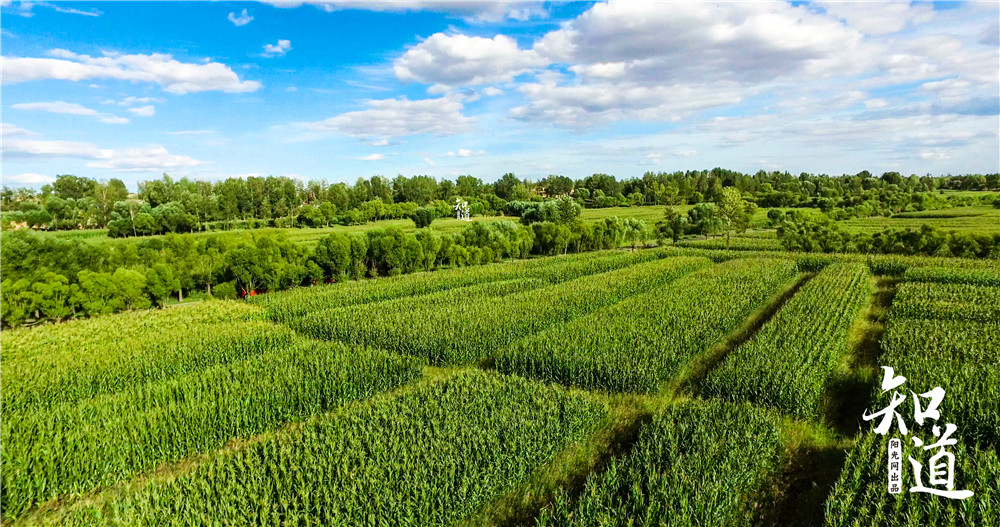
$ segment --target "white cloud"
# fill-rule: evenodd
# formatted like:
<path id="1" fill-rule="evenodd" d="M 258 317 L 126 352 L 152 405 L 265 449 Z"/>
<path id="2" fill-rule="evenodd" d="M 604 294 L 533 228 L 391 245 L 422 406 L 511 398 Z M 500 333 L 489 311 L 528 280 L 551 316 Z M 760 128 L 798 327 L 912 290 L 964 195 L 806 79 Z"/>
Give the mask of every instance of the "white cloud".
<path id="1" fill-rule="evenodd" d="M 12 109 L 32 111 L 40 111 L 59 114 L 87 116 L 93 116 L 98 118 L 102 122 L 110 124 L 127 124 L 131 121 L 125 118 L 103 113 L 83 106 L 78 104 L 61 101 L 53 101 L 49 102 L 41 102 L 16 104 L 11 106 Z"/>
<path id="2" fill-rule="evenodd" d="M 0 57 L 0 66 L 4 71 L 3 82 L 9 84 L 31 81 L 52 79 L 76 81 L 101 78 L 154 83 L 171 93 L 182 94 L 206 91 L 221 91 L 233 93 L 255 91 L 262 85 L 255 81 L 242 81 L 227 65 L 209 61 L 200 64 L 179 62 L 167 54 L 136 54 L 126 55 L 109 52 L 100 57 L 78 54 L 66 50 L 54 49 L 49 52 L 50 58 Z"/>
<path id="3" fill-rule="evenodd" d="M 228 20 L 236 26 L 239 27 L 244 26 L 250 23 L 255 17 L 249 15 L 246 9 L 243 9 L 240 15 L 237 16 L 234 12 L 230 12 L 228 16 Z"/>
<path id="4" fill-rule="evenodd" d="M 9 0 L 0 1 L 0 6 L 5 7 L 14 7 L 12 13 L 27 18 L 34 16 L 33 7 L 43 7 L 52 9 L 57 12 L 61 13 L 81 15 L 92 17 L 98 17 L 104 13 L 96 9 L 85 11 L 41 1 L 21 1 L 16 6 L 12 6 L 12 2 Z"/>
<path id="5" fill-rule="evenodd" d="M 862 34 L 823 15 L 783 3 L 682 3 L 630 2 L 612 0 L 607 3 L 599 3 L 563 27 L 544 36 L 533 49 L 555 61 L 574 63 L 576 72 L 586 78 L 615 79 L 654 83 L 695 81 L 703 83 L 715 81 L 758 82 L 800 74 L 810 76 L 856 71 L 870 61 L 862 51 Z"/>
<path id="6" fill-rule="evenodd" d="M 484 96 L 490 97 L 502 95 L 504 92 L 503 90 L 495 87 L 490 86 L 483 89 L 482 92 Z"/>
<path id="7" fill-rule="evenodd" d="M 390 142 L 388 138 L 381 138 L 381 139 L 371 142 L 371 146 L 377 146 L 375 147 L 383 146 L 387 146 L 391 143 Z"/>
<path id="8" fill-rule="evenodd" d="M 166 102 L 166 99 L 157 97 L 141 97 L 129 96 L 117 102 L 118 105 L 123 106 L 127 106 L 139 104 L 158 103 L 162 103 Z M 112 103 L 115 101 L 111 101 Z"/>
<path id="9" fill-rule="evenodd" d="M 147 117 L 155 115 L 155 107 L 151 105 L 145 105 L 147 106 L 136 107 L 127 109 L 129 112 L 142 117 Z"/>
<path id="10" fill-rule="evenodd" d="M 413 81 L 444 86 L 460 86 L 506 82 L 533 67 L 545 65 L 549 62 L 532 50 L 521 50 L 514 39 L 503 35 L 497 35 L 493 38 L 472 37 L 464 35 L 448 35 L 438 32 L 410 49 L 393 63 L 393 71 L 400 81 Z"/>
<path id="11" fill-rule="evenodd" d="M 908 0 L 879 1 L 876 8 L 871 2 L 822 1 L 817 4 L 822 6 L 827 14 L 867 34 L 876 35 L 895 33 L 905 28 L 912 22 L 926 21 L 932 16 L 933 6 L 929 3 L 912 3 Z"/>
<path id="12" fill-rule="evenodd" d="M 548 82 L 525 84 L 518 89 L 532 101 L 528 105 L 517 107 L 511 111 L 511 116 L 520 120 L 552 123 L 564 126 L 579 127 L 628 119 L 658 121 L 678 121 L 691 113 L 709 108 L 733 105 L 741 101 L 740 91 L 732 87 L 675 85 L 649 86 L 626 84 L 596 83 L 564 86 Z"/>
<path id="13" fill-rule="evenodd" d="M 452 151 L 447 152 L 447 157 L 464 157 L 481 156 L 486 154 L 485 150 L 474 151 L 474 150 L 462 148 L 456 152 Z"/>
<path id="14" fill-rule="evenodd" d="M 463 102 L 446 97 L 421 100 L 410 100 L 404 97 L 399 99 L 366 100 L 367 109 L 349 112 L 322 121 L 301 123 L 295 125 L 312 131 L 340 133 L 363 139 L 381 138 L 386 139 L 403 136 L 424 134 L 443 135 L 452 135 L 467 131 L 476 120 L 462 114 Z"/>
<path id="15" fill-rule="evenodd" d="M 379 153 L 376 153 L 357 158 L 358 160 L 365 161 L 379 161 L 385 158 L 384 154 Z"/>
<path id="16" fill-rule="evenodd" d="M 436 165 L 435 161 L 431 158 L 430 157 L 426 157 L 422 160 L 426 163 L 431 166 L 435 166 Z"/>
<path id="17" fill-rule="evenodd" d="M 288 86 L 285 91 L 290 93 L 299 91 L 298 90 L 298 88 L 294 86 Z"/>
<path id="18" fill-rule="evenodd" d="M 930 161 L 945 161 L 950 159 L 951 155 L 946 151 L 938 150 L 932 151 L 921 151 L 919 155 L 922 159 Z"/>
<path id="19" fill-rule="evenodd" d="M 281 56 L 287 53 L 291 49 L 290 40 L 280 39 L 275 45 L 267 44 L 264 45 L 264 56 Z"/>
<path id="20" fill-rule="evenodd" d="M 3 156 L 13 158 L 77 158 L 90 160 L 84 165 L 89 168 L 108 169 L 123 172 L 153 172 L 198 166 L 205 163 L 187 156 L 170 154 L 163 146 L 154 145 L 130 148 L 122 150 L 103 149 L 86 142 L 51 140 L 19 140 L 3 141 Z"/>
<path id="21" fill-rule="evenodd" d="M 876 98 L 870 99 L 864 102 L 866 108 L 871 109 L 875 109 L 887 107 L 889 103 L 886 99 L 882 98 Z"/>
<path id="22" fill-rule="evenodd" d="M 2 178 L 5 185 L 9 183 L 20 185 L 40 185 L 53 183 L 55 178 L 47 175 L 35 173 L 22 173 L 24 174 L 10 175 L 6 175 Z"/>
<path id="23" fill-rule="evenodd" d="M 6 140 L 2 146 L 4 155 L 11 157 L 70 157 L 94 159 L 110 156 L 114 151 L 110 150 L 102 150 L 90 143 L 72 141 L 50 140 Z"/>
<path id="24" fill-rule="evenodd" d="M 542 2 L 518 0 L 483 0 L 479 1 L 433 0 L 394 0 L 388 1 L 372 0 L 326 0 L 312 1 L 290 0 L 263 0 L 267 3 L 279 7 L 293 8 L 305 4 L 313 5 L 329 12 L 344 9 L 356 9 L 385 12 L 430 11 L 442 12 L 458 16 L 471 23 L 501 22 L 505 19 L 524 21 L 534 18 L 548 18 L 548 13 Z"/>
<path id="25" fill-rule="evenodd" d="M 153 172 L 198 166 L 204 163 L 187 156 L 170 154 L 163 146 L 154 145 L 154 146 L 131 148 L 120 151 L 115 151 L 108 157 L 86 163 L 86 167 L 108 169 L 123 172 Z"/>
<path id="26" fill-rule="evenodd" d="M 8 123 L 0 123 L 0 136 L 4 137 L 27 136 L 36 136 L 40 134 L 23 129 Z"/>

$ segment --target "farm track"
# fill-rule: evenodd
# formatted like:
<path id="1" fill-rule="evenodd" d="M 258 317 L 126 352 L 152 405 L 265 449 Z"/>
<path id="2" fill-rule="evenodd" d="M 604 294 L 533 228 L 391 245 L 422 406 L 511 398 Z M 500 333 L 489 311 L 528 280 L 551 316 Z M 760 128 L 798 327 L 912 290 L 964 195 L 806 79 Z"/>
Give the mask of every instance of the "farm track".
<path id="1" fill-rule="evenodd" d="M 644 396 L 634 395 L 612 395 L 612 411 L 607 422 L 591 435 L 585 442 L 572 445 L 564 451 L 552 462 L 538 470 L 527 483 L 498 500 L 464 523 L 468 525 L 487 525 L 507 527 L 533 524 L 540 510 L 550 503 L 555 490 L 561 488 L 574 498 L 579 496 L 589 478 L 602 475 L 613 459 L 627 455 L 633 448 L 643 427 L 651 423 L 655 413 L 668 405 L 697 396 L 695 392 L 700 380 L 730 352 L 751 339 L 816 273 L 802 273 L 792 282 L 765 302 L 761 308 L 723 339 L 695 358 L 656 394 Z M 479 367 L 493 370 L 492 360 L 479 362 Z"/>
<path id="2" fill-rule="evenodd" d="M 751 339 L 808 281 L 814 277 L 816 273 L 803 273 L 791 284 L 767 301 L 762 307 L 722 340 L 691 360 L 674 378 L 669 381 L 661 391 L 661 395 L 678 397 L 687 396 L 700 396 L 699 385 L 702 379 L 730 353 Z"/>
<path id="3" fill-rule="evenodd" d="M 868 398 L 877 379 L 881 337 L 885 330 L 884 317 L 891 305 L 896 292 L 897 279 L 876 276 L 876 291 L 869 305 L 851 328 L 850 353 L 846 356 L 840 371 L 836 372 L 828 385 L 822 406 L 820 424 L 793 422 L 787 427 L 785 462 L 769 488 L 765 490 L 761 500 L 764 506 L 759 515 L 755 517 L 755 525 L 762 527 L 823 525 L 826 500 L 842 471 L 847 454 L 861 428 L 861 416 L 868 403 Z"/>

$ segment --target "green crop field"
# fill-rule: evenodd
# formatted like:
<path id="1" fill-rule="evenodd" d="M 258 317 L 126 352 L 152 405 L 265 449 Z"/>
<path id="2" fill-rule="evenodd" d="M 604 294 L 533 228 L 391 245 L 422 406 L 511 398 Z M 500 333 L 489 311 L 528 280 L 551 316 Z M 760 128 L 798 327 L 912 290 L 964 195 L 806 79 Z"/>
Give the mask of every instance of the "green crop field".
<path id="1" fill-rule="evenodd" d="M 720 248 L 717 238 L 675 247 L 579 253 L 288 289 L 241 300 L 210 300 L 160 309 L 125 312 L 3 331 L 0 376 L 0 503 L 3 525 L 647 525 L 1000 525 L 997 446 L 1000 410 L 1000 271 L 995 262 L 969 259 L 781 252 L 771 231 L 755 230 L 740 236 L 730 251 Z M 938 421 L 917 423 L 909 409 L 903 456 L 925 456 L 909 437 L 933 438 L 931 424 L 954 423 L 955 488 L 976 492 L 964 501 L 908 492 L 916 476 L 904 462 L 902 494 L 887 493 L 887 441 L 861 416 L 892 401 L 880 388 L 882 365 L 906 377 L 905 401 L 940 385 L 946 392 Z M 601 208 L 586 215 L 595 220 L 620 212 Z M 663 207 L 626 208 L 650 213 L 653 222 Z"/>

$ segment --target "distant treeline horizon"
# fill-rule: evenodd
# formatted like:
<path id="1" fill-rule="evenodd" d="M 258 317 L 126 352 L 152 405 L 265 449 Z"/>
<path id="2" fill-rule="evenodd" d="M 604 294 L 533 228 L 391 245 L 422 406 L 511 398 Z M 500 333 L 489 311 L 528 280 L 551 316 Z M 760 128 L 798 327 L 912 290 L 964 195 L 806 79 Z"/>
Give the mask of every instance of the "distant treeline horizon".
<path id="1" fill-rule="evenodd" d="M 844 208 L 851 215 L 867 216 L 967 204 L 987 204 L 944 199 L 939 190 L 970 191 L 1000 190 L 1000 174 L 945 176 L 904 176 L 898 172 L 886 172 L 877 177 L 866 170 L 854 175 L 830 176 L 762 170 L 752 174 L 717 168 L 706 171 L 645 172 L 644 176 L 620 180 L 611 175 L 598 173 L 578 180 L 555 174 L 533 182 L 508 172 L 491 184 L 469 174 L 439 181 L 431 176 L 359 178 L 354 185 L 321 181 L 305 182 L 284 176 L 233 178 L 214 182 L 164 177 L 140 182 L 138 193 L 131 193 L 120 179 L 101 180 L 64 174 L 37 191 L 29 188 L 11 189 L 5 186 L 0 194 L 3 229 L 30 228 L 41 230 L 107 229 L 112 237 L 259 227 L 323 227 L 333 225 L 355 225 L 377 220 L 411 218 L 422 208 L 437 216 L 449 216 L 456 197 L 467 201 L 473 216 L 507 215 L 520 216 L 525 203 L 570 196 L 585 209 L 653 205 L 693 205 L 720 200 L 723 188 L 734 187 L 759 207 L 810 207 L 828 211 Z"/>

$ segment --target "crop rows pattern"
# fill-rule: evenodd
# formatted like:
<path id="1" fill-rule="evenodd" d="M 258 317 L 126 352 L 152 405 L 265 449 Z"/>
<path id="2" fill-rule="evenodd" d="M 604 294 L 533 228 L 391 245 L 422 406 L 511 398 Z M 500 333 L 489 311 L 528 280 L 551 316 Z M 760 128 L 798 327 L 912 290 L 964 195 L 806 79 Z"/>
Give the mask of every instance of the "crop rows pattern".
<path id="1" fill-rule="evenodd" d="M 582 387 L 614 391 L 653 392 L 695 355 L 719 341 L 797 276 L 794 261 L 773 259 L 739 259 L 705 268 L 616 305 L 605 308 L 571 323 L 558 326 L 516 343 L 496 358 L 496 370 Z"/>
<path id="2" fill-rule="evenodd" d="M 831 264 L 808 282 L 750 340 L 731 353 L 704 380 L 703 387 L 707 393 L 737 400 L 743 399 L 773 405 L 804 417 L 815 417 L 830 375 L 848 351 L 848 338 L 854 322 L 871 297 L 874 289 L 867 267 L 860 264 Z"/>

